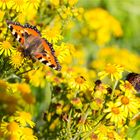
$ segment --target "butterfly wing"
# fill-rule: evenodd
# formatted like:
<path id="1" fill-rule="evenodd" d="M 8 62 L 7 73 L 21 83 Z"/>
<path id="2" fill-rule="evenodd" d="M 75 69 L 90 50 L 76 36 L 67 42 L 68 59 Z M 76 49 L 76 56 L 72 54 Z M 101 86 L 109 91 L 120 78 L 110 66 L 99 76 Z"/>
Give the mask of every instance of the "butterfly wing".
<path id="1" fill-rule="evenodd" d="M 41 35 L 37 28 L 34 26 L 28 25 L 30 24 L 25 24 L 24 26 L 22 25 L 18 22 L 14 22 L 7 20 L 6 21 L 6 22 L 8 26 L 11 31 L 11 33 L 15 36 L 16 40 L 22 44 L 23 46 L 25 39 L 25 35 L 24 37 L 25 33 L 26 33 L 30 35 L 37 36 L 41 36 Z"/>
<path id="2" fill-rule="evenodd" d="M 41 35 L 37 28 L 34 26 L 28 25 L 30 24 L 25 24 L 24 26 L 17 22 L 13 22 L 6 20 L 7 24 L 13 35 L 15 36 L 16 40 L 22 44 L 25 52 L 26 54 L 31 56 L 33 58 L 38 60 L 44 64 L 47 65 L 52 68 L 56 70 L 60 70 L 61 68 L 60 64 L 58 62 L 57 58 L 55 56 L 55 52 L 53 48 L 51 43 L 49 43 L 46 39 L 42 38 L 41 39 Z"/>
<path id="3" fill-rule="evenodd" d="M 27 34 L 32 35 L 38 37 L 36 36 L 40 37 L 39 36 L 41 37 L 41 35 L 40 31 L 35 27 L 37 26 L 33 26 L 27 23 L 24 25 L 24 30 Z"/>
<path id="4" fill-rule="evenodd" d="M 42 37 L 37 37 L 30 35 L 26 35 L 24 46 L 26 46 L 25 51 L 26 53 L 31 55 L 33 59 L 37 59 L 38 60 L 42 63 L 56 70 L 60 70 L 61 68 L 61 67 L 56 57 L 55 56 L 55 52 L 52 46 L 52 44 L 48 43 L 48 41 L 44 39 L 40 38 Z"/>
<path id="5" fill-rule="evenodd" d="M 48 66 L 54 69 L 59 71 L 60 69 L 61 71 L 61 67 L 57 60 L 57 58 L 53 55 L 51 54 L 49 55 L 45 53 L 34 53 L 34 55 L 39 61 Z"/>
<path id="6" fill-rule="evenodd" d="M 129 73 L 126 78 L 126 80 L 127 80 L 132 84 L 136 91 L 137 90 L 139 93 L 140 91 L 140 74 L 136 73 Z"/>
<path id="7" fill-rule="evenodd" d="M 24 42 L 24 34 L 23 36 L 24 31 L 24 27 L 17 22 L 13 22 L 6 20 L 8 21 L 6 21 L 8 26 L 11 31 L 11 33 L 15 36 L 16 40 L 20 42 L 22 45 Z"/>

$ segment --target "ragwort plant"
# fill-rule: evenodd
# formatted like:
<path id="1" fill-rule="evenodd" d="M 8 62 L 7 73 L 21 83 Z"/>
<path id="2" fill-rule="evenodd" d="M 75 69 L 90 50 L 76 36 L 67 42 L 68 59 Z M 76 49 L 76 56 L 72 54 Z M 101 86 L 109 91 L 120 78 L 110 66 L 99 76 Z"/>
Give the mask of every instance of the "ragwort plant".
<path id="1" fill-rule="evenodd" d="M 11 140 L 41 140 L 45 139 L 50 140 L 56 139 L 77 140 L 81 139 L 86 140 L 90 139 L 95 140 L 111 140 L 115 139 L 120 140 L 126 139 L 130 140 L 135 132 L 139 129 L 137 122 L 139 118 L 139 105 L 140 101 L 138 95 L 139 74 L 131 74 L 132 78 L 124 78 L 126 74 L 131 71 L 138 72 L 140 64 L 139 57 L 125 49 L 121 50 L 116 44 L 108 45 L 111 40 L 123 36 L 123 31 L 120 22 L 107 11 L 101 8 L 84 9 L 83 7 L 79 7 L 81 1 L 75 0 L 0 0 L 0 86 L 0 113 L 0 138 Z M 55 71 L 38 61 L 34 61 L 29 57 L 27 57 L 23 54 L 21 45 L 13 37 L 7 27 L 6 20 L 18 21 L 22 24 L 28 23 L 37 26 L 41 33 L 43 38 L 46 38 L 53 46 L 56 56 L 62 67 L 61 71 Z M 130 128 L 134 128 L 133 133 L 129 133 Z M 127 58 L 131 55 L 131 59 Z"/>

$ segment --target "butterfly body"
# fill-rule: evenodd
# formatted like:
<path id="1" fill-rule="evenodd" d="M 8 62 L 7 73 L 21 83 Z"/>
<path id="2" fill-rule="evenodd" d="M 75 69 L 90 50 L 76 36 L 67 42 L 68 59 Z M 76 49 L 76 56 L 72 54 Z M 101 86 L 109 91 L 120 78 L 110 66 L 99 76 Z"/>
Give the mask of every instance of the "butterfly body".
<path id="1" fill-rule="evenodd" d="M 8 21 L 6 21 L 11 32 L 16 39 L 21 45 L 24 51 L 24 55 L 26 56 L 30 56 L 32 59 L 37 60 L 38 60 L 44 64 L 47 65 L 52 68 L 56 70 L 61 70 L 61 67 L 59 63 L 58 62 L 57 58 L 55 56 L 55 52 L 53 48 L 51 43 L 49 43 L 46 39 L 42 38 L 40 33 L 36 27 L 34 26 L 28 25 L 30 24 L 25 24 L 24 26 L 19 24 L 19 23 Z"/>

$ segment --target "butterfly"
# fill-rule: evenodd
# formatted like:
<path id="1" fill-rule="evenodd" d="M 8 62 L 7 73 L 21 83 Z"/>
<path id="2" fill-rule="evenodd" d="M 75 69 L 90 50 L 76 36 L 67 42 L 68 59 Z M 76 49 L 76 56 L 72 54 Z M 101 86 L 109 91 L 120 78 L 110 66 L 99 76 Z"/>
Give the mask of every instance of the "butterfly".
<path id="1" fill-rule="evenodd" d="M 27 23 L 24 25 L 22 25 L 18 22 L 14 22 L 7 20 L 6 22 L 12 34 L 21 45 L 23 49 L 24 55 L 26 56 L 30 56 L 33 60 L 37 61 L 38 60 L 42 63 L 56 70 L 61 70 L 61 67 L 55 55 L 55 52 L 51 43 L 49 43 L 46 39 L 41 37 L 41 33 L 40 32 L 36 27 L 37 26 L 33 26 Z"/>
<path id="2" fill-rule="evenodd" d="M 133 86 L 137 92 L 140 92 L 140 74 L 136 73 L 132 73 L 134 72 L 130 73 L 129 73 L 126 78 L 126 80 L 128 80 Z"/>

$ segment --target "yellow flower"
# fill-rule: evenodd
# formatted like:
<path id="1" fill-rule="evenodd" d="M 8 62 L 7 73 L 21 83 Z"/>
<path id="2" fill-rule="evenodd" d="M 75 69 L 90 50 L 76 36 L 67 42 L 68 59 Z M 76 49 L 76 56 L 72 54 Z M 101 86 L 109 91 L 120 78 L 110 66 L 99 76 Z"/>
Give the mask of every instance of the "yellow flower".
<path id="1" fill-rule="evenodd" d="M 13 93 L 14 93 L 18 92 L 17 87 L 17 83 L 12 83 L 10 84 L 9 82 L 8 86 L 10 91 L 11 89 Z"/>
<path id="2" fill-rule="evenodd" d="M 13 7 L 11 7 L 17 11 L 17 12 L 24 11 L 26 2 L 26 0 L 12 0 Z"/>
<path id="3" fill-rule="evenodd" d="M 91 67 L 100 71 L 103 69 L 104 69 L 104 68 L 106 64 L 103 60 L 104 59 L 97 59 L 93 61 L 92 61 L 90 65 Z M 107 63 L 108 63 L 108 62 L 107 61 Z"/>
<path id="4" fill-rule="evenodd" d="M 63 110 L 61 109 L 63 109 L 63 105 L 60 103 L 59 102 L 56 106 L 56 114 L 61 115 Z"/>
<path id="5" fill-rule="evenodd" d="M 19 68 L 22 64 L 24 60 L 24 59 L 20 52 L 14 52 L 11 56 L 10 58 L 10 62 L 13 67 L 15 68 Z"/>
<path id="6" fill-rule="evenodd" d="M 86 76 L 78 74 L 74 75 L 72 75 L 70 79 L 69 77 L 69 87 L 76 90 L 84 91 L 90 87 L 90 83 Z"/>
<path id="7" fill-rule="evenodd" d="M 29 85 L 25 83 L 21 83 L 17 85 L 18 90 L 22 93 L 22 95 L 31 93 L 31 90 Z"/>
<path id="8" fill-rule="evenodd" d="M 36 8 L 34 9 L 38 9 L 40 2 L 40 0 L 27 0 L 26 2 L 29 9 L 30 6 Z"/>
<path id="9" fill-rule="evenodd" d="M 8 140 L 19 140 L 20 138 L 20 137 L 14 134 L 12 134 L 8 136 Z"/>
<path id="10" fill-rule="evenodd" d="M 4 107 L 4 110 L 6 110 L 6 112 L 11 114 L 11 113 L 15 112 L 15 111 L 17 108 L 17 104 L 18 100 L 16 96 L 13 96 L 12 92 L 13 93 L 13 91 L 11 90 L 14 90 L 10 88 L 8 83 L 6 86 L 8 87 L 5 89 L 4 89 L 5 87 L 4 83 L 3 85 L 3 89 L 2 89 L 0 84 L 0 102 L 2 103 L 2 107 L 3 109 L 3 105 L 7 105 Z M 8 90 L 5 92 L 1 90 Z M 1 85 L 1 81 L 0 83 Z"/>
<path id="11" fill-rule="evenodd" d="M 56 43 L 57 41 L 62 39 L 63 37 L 59 34 L 61 34 L 59 29 L 57 29 L 54 27 L 55 28 L 50 27 L 46 27 L 46 29 L 42 31 L 42 33 L 43 37 L 48 38 L 46 39 L 50 42 Z"/>
<path id="12" fill-rule="evenodd" d="M 76 16 L 76 18 L 80 21 L 84 20 L 83 19 L 84 12 L 84 8 L 82 7 L 78 8 L 77 7 L 78 13 L 77 15 L 75 12 L 74 13 L 73 12 L 74 16 Z M 76 15 L 75 15 L 75 14 L 76 14 Z"/>
<path id="13" fill-rule="evenodd" d="M 100 81 L 101 80 L 96 80 L 95 83 L 94 91 L 98 91 L 104 94 L 108 93 L 107 92 L 107 88 L 108 86 Z"/>
<path id="14" fill-rule="evenodd" d="M 124 117 L 126 117 L 124 112 L 125 111 L 121 109 L 123 108 L 118 107 L 118 104 L 116 103 L 110 102 L 106 104 L 108 107 L 108 108 L 104 110 L 105 113 L 109 113 L 106 115 L 106 119 L 110 119 L 110 121 L 115 123 L 116 126 L 121 127 L 122 127 L 125 122 L 126 118 Z"/>
<path id="15" fill-rule="evenodd" d="M 101 110 L 102 109 L 104 104 L 104 99 L 103 101 L 102 97 L 97 98 L 99 97 L 94 97 L 94 99 L 90 104 L 91 109 L 94 110 Z M 94 95 L 93 94 L 93 96 L 94 96 Z"/>
<path id="16" fill-rule="evenodd" d="M 115 26 L 112 26 L 112 31 L 114 36 L 119 37 L 123 35 L 123 31 L 122 31 L 120 22 L 115 19 L 114 17 L 110 17 L 110 23 L 113 23 L 111 24 Z"/>
<path id="17" fill-rule="evenodd" d="M 139 99 L 137 99 L 137 97 L 131 93 L 127 92 L 126 91 L 125 95 L 120 96 L 117 100 L 116 103 L 116 104 L 120 105 L 120 106 L 127 117 L 129 115 L 131 117 L 135 114 L 139 112 L 139 110 L 138 110 L 140 106 L 139 105 Z"/>
<path id="18" fill-rule="evenodd" d="M 22 111 L 20 112 L 21 111 L 17 111 L 14 118 L 16 118 L 14 119 L 22 125 L 22 126 L 26 126 L 27 124 L 31 126 L 29 127 L 33 127 L 32 128 L 36 125 L 35 124 L 32 120 L 31 122 L 32 117 L 30 113 Z"/>
<path id="19" fill-rule="evenodd" d="M 65 43 L 61 43 L 61 45 L 60 46 L 56 45 L 54 45 L 55 53 L 56 57 L 57 57 L 59 62 L 61 63 L 65 63 L 63 62 L 67 61 L 65 62 L 69 61 L 67 62 L 71 61 L 68 59 L 71 59 L 70 52 L 68 47 Z"/>
<path id="20" fill-rule="evenodd" d="M 98 98 L 103 99 L 105 94 L 107 94 L 108 90 L 107 92 L 107 88 L 108 86 L 102 83 L 100 84 L 95 86 L 95 92 L 93 93 L 93 97 L 96 98 Z"/>
<path id="21" fill-rule="evenodd" d="M 109 31 L 109 30 L 102 28 L 100 29 L 98 29 L 98 31 L 96 35 L 97 35 L 97 39 L 96 40 L 97 44 L 101 46 L 107 42 L 109 42 L 111 38 Z M 92 33 L 91 36 L 92 38 Z"/>
<path id="22" fill-rule="evenodd" d="M 3 40 L 4 37 L 7 33 L 7 27 L 0 27 L 0 32 L 1 30 L 0 36 L 0 40 Z M 4 23 L 2 22 L 1 22 L 2 24 Z"/>
<path id="23" fill-rule="evenodd" d="M 72 9 L 69 7 L 64 6 L 60 8 L 59 7 L 58 11 L 60 14 L 61 18 L 66 19 L 68 19 L 73 16 Z"/>
<path id="24" fill-rule="evenodd" d="M 29 104 L 30 105 L 35 103 L 35 101 L 36 101 L 34 96 L 30 93 L 31 94 L 26 94 L 22 95 L 23 98 L 26 103 L 26 105 Z"/>
<path id="25" fill-rule="evenodd" d="M 75 98 L 71 100 L 72 105 L 77 109 L 82 109 L 83 104 L 82 103 L 80 99 L 81 98 Z"/>
<path id="26" fill-rule="evenodd" d="M 79 14 L 78 8 L 73 8 L 72 11 L 74 16 L 77 17 Z"/>
<path id="27" fill-rule="evenodd" d="M 12 51 L 13 53 L 14 49 L 11 44 L 7 41 L 2 41 L 4 42 L 0 42 L 0 55 L 3 54 L 6 56 L 10 56 L 11 54 Z"/>
<path id="28" fill-rule="evenodd" d="M 0 93 L 5 93 L 8 87 L 8 85 L 4 80 L 0 80 Z"/>
<path id="29" fill-rule="evenodd" d="M 49 127 L 50 130 L 53 131 L 54 131 L 54 129 L 58 126 L 59 126 L 60 121 L 59 118 L 57 118 L 54 120 L 53 121 Z"/>
<path id="30" fill-rule="evenodd" d="M 71 6 L 75 5 L 78 1 L 79 0 L 68 0 L 68 4 Z"/>
<path id="31" fill-rule="evenodd" d="M 1 127 L 0 128 L 2 132 L 3 132 L 5 136 L 14 135 L 18 136 L 18 138 L 21 134 L 21 130 L 18 123 L 14 121 L 10 122 L 5 122 L 4 120 L 1 124 Z"/>
<path id="32" fill-rule="evenodd" d="M 5 14 L 5 11 L 0 10 L 0 21 L 2 21 Z"/>
<path id="33" fill-rule="evenodd" d="M 115 77 L 115 80 L 118 80 L 122 77 L 123 67 L 122 67 L 119 65 L 114 64 L 110 65 L 112 64 L 107 64 L 107 65 L 104 70 L 104 71 L 98 73 L 98 74 L 100 77 L 100 79 L 102 79 L 106 77 L 106 76 L 110 76 L 112 81 L 113 81 Z"/>
<path id="34" fill-rule="evenodd" d="M 88 133 L 86 132 L 89 132 L 93 130 L 91 129 L 95 126 L 92 124 L 94 124 L 92 120 L 84 116 L 81 116 L 79 121 L 78 122 L 77 126 L 75 126 L 79 129 L 81 129 L 79 130 L 83 132 L 82 133 L 81 137 L 84 139 L 83 137 Z M 90 140 L 91 137 L 93 133 L 91 133 L 88 138 L 85 139 Z M 98 136 L 93 135 L 96 137 Z M 94 140 L 94 139 L 93 138 L 93 140 Z"/>
<path id="35" fill-rule="evenodd" d="M 88 29 L 89 33 L 89 37 L 93 40 L 95 40 L 98 45 L 101 46 L 105 45 L 107 43 L 111 40 L 112 34 L 117 37 L 118 37 L 122 36 L 123 32 L 120 25 L 119 21 L 117 20 L 112 16 L 105 10 L 100 8 L 96 8 L 86 11 L 84 15 L 86 23 L 88 26 L 85 27 Z M 93 38 L 93 33 L 96 36 L 94 37 Z M 109 20 L 106 20 L 107 19 Z"/>
<path id="36" fill-rule="evenodd" d="M 94 133 L 97 135 L 98 135 L 98 139 L 103 140 L 103 139 L 106 140 L 107 138 L 107 132 L 109 128 L 104 125 L 100 124 L 102 125 L 99 125 L 97 129 L 96 129 Z"/>
<path id="37" fill-rule="evenodd" d="M 37 137 L 33 135 L 33 130 L 30 128 L 22 128 L 21 131 L 22 129 L 22 133 L 21 140 L 37 140 Z"/>
<path id="38" fill-rule="evenodd" d="M 35 97 L 31 94 L 31 90 L 29 85 L 25 83 L 19 83 L 21 84 L 17 84 L 17 90 L 21 92 L 22 97 L 26 103 L 30 105 L 30 104 L 34 104 L 35 102 Z"/>
<path id="39" fill-rule="evenodd" d="M 30 82 L 33 86 L 37 87 L 41 86 L 39 87 L 44 87 L 45 85 L 45 74 L 42 69 L 43 68 L 41 68 L 37 70 L 33 70 L 29 72 L 28 73 L 28 77 L 29 75 Z"/>
<path id="40" fill-rule="evenodd" d="M 55 6 L 59 6 L 60 2 L 60 0 L 50 0 L 50 3 Z"/>
<path id="41" fill-rule="evenodd" d="M 79 50 L 77 50 L 73 53 L 70 54 L 73 55 L 74 59 L 73 61 L 75 61 L 73 63 L 78 66 L 82 65 L 80 66 L 82 66 L 86 64 L 86 58 L 85 60 L 86 55 L 85 57 L 85 52 L 82 48 L 79 52 Z"/>
<path id="42" fill-rule="evenodd" d="M 120 140 L 125 140 L 123 139 L 122 139 L 120 135 L 116 132 L 114 127 L 112 126 L 106 126 L 102 124 L 100 124 L 97 128 L 94 133 L 97 135 L 97 139 L 102 140 L 115 140 L 113 139 Z"/>
<path id="43" fill-rule="evenodd" d="M 4 9 L 8 8 L 9 10 L 12 6 L 11 0 L 0 0 L 0 8 Z"/>
<path id="44" fill-rule="evenodd" d="M 132 85 L 132 84 L 127 81 L 121 81 L 123 80 L 119 81 L 122 83 L 119 85 L 120 89 L 124 92 L 130 92 L 134 94 L 135 92 L 136 94 L 136 91 Z"/>
<path id="45" fill-rule="evenodd" d="M 48 40 L 49 42 L 54 43 L 58 42 L 58 40 L 62 40 L 63 38 L 63 36 L 61 34 L 61 30 L 59 25 L 49 25 L 51 26 L 47 26 L 42 32 L 42 36 Z M 59 22 L 58 20 L 57 22 Z"/>
<path id="46" fill-rule="evenodd" d="M 27 7 L 25 11 L 18 14 L 17 16 L 18 22 L 19 20 L 21 24 L 23 24 L 27 21 L 31 21 L 34 20 L 37 13 L 37 10 L 32 6 L 28 6 L 28 9 Z M 33 14 L 28 14 L 31 13 Z"/>
<path id="47" fill-rule="evenodd" d="M 97 54 L 97 59 L 93 61 L 92 61 L 91 65 L 92 67 L 97 69 L 98 70 L 102 70 L 104 66 L 108 63 L 114 64 L 118 64 L 122 66 L 128 71 L 132 71 L 138 73 L 139 73 L 139 69 L 140 61 L 139 62 L 140 56 L 131 52 L 126 49 L 123 49 L 118 46 L 114 45 L 116 46 L 104 47 L 106 48 L 101 48 Z"/>

